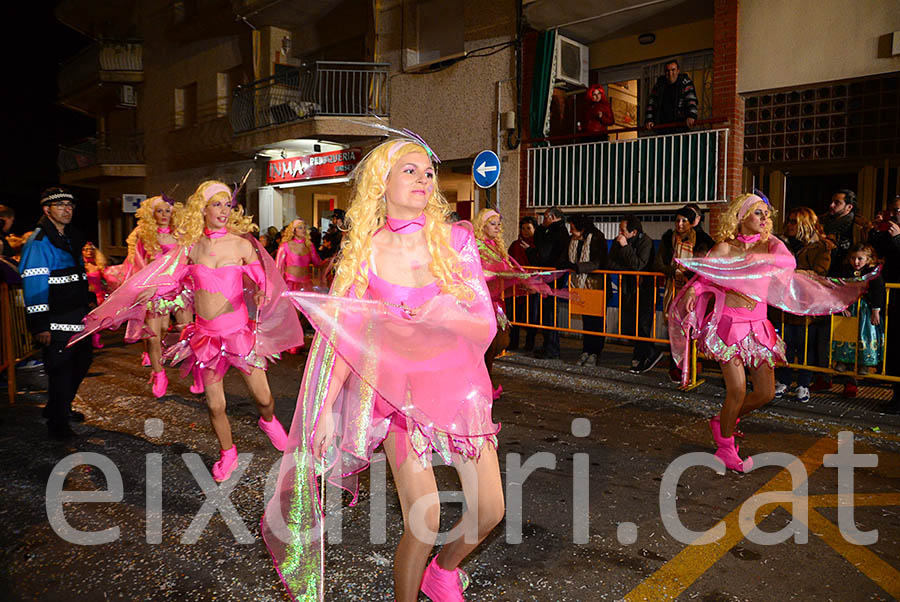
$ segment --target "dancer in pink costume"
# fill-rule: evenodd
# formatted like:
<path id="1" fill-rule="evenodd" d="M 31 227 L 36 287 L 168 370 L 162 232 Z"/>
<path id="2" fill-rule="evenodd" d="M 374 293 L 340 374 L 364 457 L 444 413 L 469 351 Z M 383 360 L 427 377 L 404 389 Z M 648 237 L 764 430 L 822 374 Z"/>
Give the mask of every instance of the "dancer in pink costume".
<path id="1" fill-rule="evenodd" d="M 210 421 L 220 444 L 220 459 L 213 465 L 212 474 L 217 483 L 226 480 L 237 465 L 238 456 L 226 410 L 226 401 L 222 379 L 231 367 L 239 368 L 261 414 L 258 424 L 278 450 L 285 449 L 287 435 L 274 414 L 274 403 L 266 376 L 267 362 L 277 358 L 280 351 L 303 344 L 302 333 L 296 312 L 289 301 L 282 297 L 285 287 L 272 259 L 247 232 L 256 227 L 239 206 L 234 205 L 230 189 L 219 181 L 205 181 L 190 198 L 179 221 L 178 237 L 182 245 L 150 263 L 117 289 L 103 305 L 85 318 L 85 334 L 101 328 L 116 328 L 127 320 L 131 326 L 145 319 L 147 304 L 180 292 L 186 287 L 192 288 L 196 319 L 183 329 L 180 340 L 168 348 L 165 357 L 174 364 L 181 363 L 182 376 L 190 375 L 204 383 Z"/>
<path id="2" fill-rule="evenodd" d="M 448 225 L 449 206 L 437 188 L 432 152 L 420 140 L 394 139 L 377 146 L 355 170 L 355 190 L 347 216 L 350 227 L 342 246 L 342 256 L 330 295 L 301 292 L 288 293 L 318 331 L 311 348 L 275 495 L 269 502 L 261 529 L 281 577 L 295 600 L 315 600 L 322 592 L 324 576 L 320 571 L 321 500 L 317 494 L 317 474 L 356 494 L 356 474 L 367 468 L 374 449 L 383 443 L 400 499 L 405 528 L 394 557 L 394 594 L 398 602 L 416 601 L 420 589 L 436 602 L 462 601 L 467 578 L 458 566 L 503 517 L 504 505 L 496 447 L 497 425 L 491 421 L 491 386 L 483 356 L 496 331 L 496 319 L 483 276 L 475 240 L 467 223 Z M 458 470 L 467 504 L 465 513 L 440 553 L 427 563 L 439 527 L 440 507 L 432 465 L 433 451 Z"/>
<path id="3" fill-rule="evenodd" d="M 137 226 L 127 238 L 129 253 L 124 263 L 107 272 L 112 280 L 120 284 L 142 269 L 156 258 L 173 250 L 177 245 L 174 229 L 178 213 L 174 201 L 163 195 L 149 198 L 142 202 L 136 214 Z M 129 324 L 125 336 L 126 343 L 144 339 L 146 347 L 142 357 L 142 365 L 151 367 L 150 382 L 154 396 L 159 398 L 165 395 L 169 383 L 162 361 L 162 347 L 163 337 L 168 330 L 170 315 L 176 311 L 176 319 L 181 325 L 190 321 L 190 298 L 187 293 L 173 294 L 155 299 L 148 304 L 145 322 L 141 324 Z M 203 392 L 196 384 L 191 387 L 193 392 Z"/>
<path id="4" fill-rule="evenodd" d="M 726 396 L 720 414 L 709 421 L 717 450 L 714 455 L 729 469 L 745 473 L 752 469 L 752 458 L 741 459 L 734 438 L 734 429 L 740 417 L 768 403 L 774 396 L 774 367 L 777 362 L 785 362 L 783 342 L 766 316 L 768 304 L 797 315 L 829 315 L 842 310 L 858 298 L 868 284 L 865 280 L 840 280 L 795 272 L 796 260 L 781 241 L 772 234 L 771 208 L 766 198 L 755 194 L 743 194 L 731 202 L 721 219 L 717 242 L 705 259 L 678 259 L 679 264 L 695 275 L 678 295 L 672 305 L 669 316 L 669 334 L 672 353 L 682 371 L 685 385 L 689 376 L 687 363 L 690 340 L 695 338 L 702 353 L 719 361 L 726 385 Z M 750 373 L 754 391 L 747 393 L 745 369 Z"/>
<path id="5" fill-rule="evenodd" d="M 320 267 L 323 263 L 314 247 L 309 240 L 307 224 L 303 219 L 295 219 L 284 231 L 276 256 L 276 266 L 290 291 L 311 291 L 317 288 L 311 274 L 311 267 Z M 293 354 L 297 354 L 300 348 L 294 348 L 287 351 Z"/>
<path id="6" fill-rule="evenodd" d="M 504 310 L 505 301 L 519 295 L 538 293 L 542 295 L 555 294 L 564 296 L 565 291 L 555 291 L 546 284 L 564 275 L 565 271 L 535 272 L 528 272 L 514 259 L 509 256 L 503 239 L 502 218 L 496 210 L 487 208 L 480 211 L 474 221 L 473 226 L 484 273 L 496 314 L 498 332 L 484 356 L 489 375 L 492 375 L 493 360 L 508 346 L 510 326 L 509 320 Z M 499 399 L 502 393 L 502 385 L 497 385 L 493 390 L 493 400 Z"/>
<path id="7" fill-rule="evenodd" d="M 84 262 L 88 285 L 90 292 L 95 295 L 96 302 L 96 306 L 102 305 L 110 289 L 105 273 L 105 269 L 109 266 L 107 260 L 104 254 L 95 247 L 92 242 L 87 242 L 82 249 L 82 254 Z M 104 346 L 100 339 L 100 333 L 97 332 L 92 335 L 92 346 L 96 349 L 102 349 Z"/>

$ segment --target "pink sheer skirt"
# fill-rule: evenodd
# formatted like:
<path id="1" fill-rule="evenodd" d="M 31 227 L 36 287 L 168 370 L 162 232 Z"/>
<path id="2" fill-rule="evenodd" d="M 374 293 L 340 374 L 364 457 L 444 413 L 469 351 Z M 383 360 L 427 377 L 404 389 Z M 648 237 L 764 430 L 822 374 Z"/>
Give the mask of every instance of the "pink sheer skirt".
<path id="1" fill-rule="evenodd" d="M 758 303 L 754 309 L 723 307 L 722 316 L 717 320 L 708 320 L 703 327 L 698 342 L 698 346 L 701 352 L 721 363 L 726 363 L 738 356 L 744 365 L 751 368 L 756 368 L 764 364 L 774 368 L 776 363 L 786 363 L 784 343 L 766 316 L 767 306 L 763 303 Z"/>
<path id="2" fill-rule="evenodd" d="M 255 350 L 256 337 L 255 323 L 250 321 L 245 309 L 221 315 L 211 320 L 206 320 L 198 316 L 195 321 L 185 327 L 178 342 L 167 349 L 164 356 L 173 365 L 181 363 L 181 377 L 201 377 L 204 370 L 212 373 L 212 381 L 220 381 L 229 368 L 234 367 L 249 374 L 253 368 L 267 369 L 266 359 L 258 355 Z"/>

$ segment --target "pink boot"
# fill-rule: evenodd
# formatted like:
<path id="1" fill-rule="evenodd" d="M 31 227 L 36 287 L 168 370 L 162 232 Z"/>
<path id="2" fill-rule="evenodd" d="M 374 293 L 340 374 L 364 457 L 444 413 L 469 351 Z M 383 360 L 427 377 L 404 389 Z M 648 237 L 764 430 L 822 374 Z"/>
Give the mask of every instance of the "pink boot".
<path id="1" fill-rule="evenodd" d="M 144 352 L 142 355 L 141 364 L 143 367 L 147 367 L 151 366 L 151 361 L 148 352 Z"/>
<path id="2" fill-rule="evenodd" d="M 450 571 L 440 568 L 437 563 L 437 556 L 435 556 L 424 572 L 421 587 L 421 591 L 427 595 L 434 602 L 465 602 L 462 592 L 469 586 L 469 577 L 466 572 L 459 568 Z"/>
<path id="3" fill-rule="evenodd" d="M 220 483 L 228 479 L 238 464 L 238 455 L 235 444 L 229 450 L 220 450 L 220 459 L 212 466 L 212 475 L 215 481 Z"/>
<path id="4" fill-rule="evenodd" d="M 751 457 L 741 461 L 734 443 L 734 436 L 728 438 L 722 438 L 717 450 L 714 455 L 719 460 L 724 464 L 725 468 L 744 473 L 749 472 L 753 466 L 753 462 Z"/>
<path id="5" fill-rule="evenodd" d="M 92 346 L 96 349 L 101 349 L 105 347 L 101 341 L 101 334 L 98 332 L 92 335 Z"/>
<path id="6" fill-rule="evenodd" d="M 166 392 L 168 384 L 168 379 L 165 370 L 162 370 L 158 372 L 152 372 L 150 381 L 152 385 L 152 392 L 156 398 L 161 398 Z"/>
<path id="7" fill-rule="evenodd" d="M 493 388 L 492 397 L 494 401 L 497 401 L 501 396 L 503 391 L 502 386 L 503 385 L 498 385 L 494 390 Z"/>
<path id="8" fill-rule="evenodd" d="M 262 431 L 266 434 L 275 448 L 280 451 L 285 451 L 288 441 L 288 436 L 279 420 L 273 414 L 271 421 L 266 422 L 261 416 L 258 421 L 258 425 Z"/>
<path id="9" fill-rule="evenodd" d="M 721 434 L 720 423 L 720 419 L 718 415 L 710 419 L 709 423 L 714 441 L 717 447 L 718 448 L 722 446 L 725 439 Z M 739 447 L 735 442 L 735 450 L 739 452 Z M 739 436 L 735 431 L 732 438 Z M 740 436 L 743 436 L 742 432 Z"/>

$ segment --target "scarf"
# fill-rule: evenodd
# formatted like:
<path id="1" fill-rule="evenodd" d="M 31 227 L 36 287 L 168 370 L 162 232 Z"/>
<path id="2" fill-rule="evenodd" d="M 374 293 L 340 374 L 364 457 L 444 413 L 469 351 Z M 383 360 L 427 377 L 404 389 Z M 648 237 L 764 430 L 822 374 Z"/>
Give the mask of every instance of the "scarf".
<path id="1" fill-rule="evenodd" d="M 585 239 L 571 239 L 568 250 L 568 258 L 571 263 L 590 262 L 590 254 L 591 242 L 593 234 L 589 232 Z M 588 274 L 574 274 L 571 281 L 573 288 L 585 288 Z M 578 243 L 583 242 L 580 254 L 578 254 Z"/>

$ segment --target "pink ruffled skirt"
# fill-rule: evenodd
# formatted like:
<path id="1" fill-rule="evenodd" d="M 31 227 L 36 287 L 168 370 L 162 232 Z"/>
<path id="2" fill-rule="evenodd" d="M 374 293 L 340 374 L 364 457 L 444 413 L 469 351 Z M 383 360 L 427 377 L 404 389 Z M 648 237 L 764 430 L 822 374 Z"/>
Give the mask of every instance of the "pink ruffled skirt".
<path id="1" fill-rule="evenodd" d="M 220 380 L 231 366 L 249 374 L 253 368 L 267 369 L 266 359 L 256 354 L 255 349 L 256 338 L 253 324 L 244 310 L 221 315 L 211 320 L 206 320 L 198 316 L 195 321 L 185 327 L 179 341 L 166 350 L 165 357 L 172 365 L 182 363 L 180 370 L 182 377 L 190 375 L 195 378 L 201 377 L 203 370 L 213 372 L 213 381 Z"/>
<path id="2" fill-rule="evenodd" d="M 767 306 L 763 303 L 758 303 L 754 309 L 736 308 L 725 306 L 718 321 L 711 319 L 707 321 L 702 330 L 697 344 L 701 352 L 721 363 L 726 363 L 738 356 L 744 365 L 751 368 L 756 368 L 764 364 L 774 368 L 776 363 L 786 363 L 784 341 L 779 337 L 770 321 L 766 317 Z"/>

